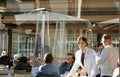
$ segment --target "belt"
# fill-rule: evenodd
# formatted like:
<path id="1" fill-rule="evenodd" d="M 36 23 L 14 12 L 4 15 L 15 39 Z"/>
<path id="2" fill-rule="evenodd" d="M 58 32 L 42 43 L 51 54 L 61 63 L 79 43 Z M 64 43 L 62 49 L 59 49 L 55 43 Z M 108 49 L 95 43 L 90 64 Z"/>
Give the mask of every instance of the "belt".
<path id="1" fill-rule="evenodd" d="M 88 76 L 88 73 L 86 71 L 86 76 Z"/>

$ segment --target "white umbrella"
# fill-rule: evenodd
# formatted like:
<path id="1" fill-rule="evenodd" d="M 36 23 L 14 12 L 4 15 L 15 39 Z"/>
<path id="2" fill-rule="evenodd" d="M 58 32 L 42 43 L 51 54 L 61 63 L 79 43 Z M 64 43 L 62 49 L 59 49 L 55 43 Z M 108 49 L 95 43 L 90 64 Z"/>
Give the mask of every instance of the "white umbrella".
<path id="1" fill-rule="evenodd" d="M 55 41 L 54 42 L 55 42 L 53 46 L 57 47 L 56 46 L 56 45 L 59 41 L 61 43 L 57 45 L 61 47 L 58 47 L 62 50 L 60 50 L 61 53 L 59 55 L 61 54 L 63 57 L 63 53 L 61 52 L 65 51 L 63 49 L 65 49 L 64 46 L 65 48 L 64 43 L 65 45 L 64 39 L 65 41 L 65 31 L 64 33 L 65 29 L 65 22 L 68 21 L 66 22 L 72 21 L 76 21 L 80 22 L 78 21 L 82 22 L 80 21 L 87 23 L 89 23 L 89 20 L 85 19 L 83 19 L 67 15 L 63 14 L 50 12 L 48 9 L 43 8 L 39 8 L 35 10 L 30 13 L 22 14 L 15 15 L 15 18 L 17 22 L 25 22 L 29 21 L 32 22 L 36 22 L 36 31 L 35 44 L 35 55 L 39 52 L 36 52 L 38 49 L 37 50 L 38 37 L 40 37 L 41 43 L 40 41 L 41 45 L 41 51 L 42 57 L 43 55 L 45 51 L 45 50 L 44 46 L 47 45 L 49 46 L 53 44 L 50 43 L 53 43 L 53 42 L 51 42 L 50 37 L 49 25 L 49 21 L 55 21 L 61 24 L 55 26 L 57 26 L 55 33 L 56 34 L 54 38 Z M 56 38 L 58 33 L 59 37 L 61 39 Z M 58 32 L 57 34 L 58 30 L 58 29 L 60 30 L 59 33 Z M 53 48 L 55 48 L 51 50 L 53 50 L 56 48 L 52 47 Z M 58 28 L 58 26 L 59 26 L 61 27 Z M 47 25 L 46 23 L 47 21 Z M 39 28 L 40 27 L 42 28 Z"/>
<path id="2" fill-rule="evenodd" d="M 98 22 L 98 24 L 111 24 L 116 23 L 120 23 L 120 18 L 113 18 L 115 19 L 105 20 L 107 21 Z"/>
<path id="3" fill-rule="evenodd" d="M 86 19 L 84 19 L 71 16 L 63 14 L 50 12 L 46 12 L 48 13 L 45 13 L 45 15 L 49 16 L 49 20 L 46 16 L 45 21 L 89 21 Z M 28 13 L 15 15 L 15 16 L 16 21 L 24 21 L 22 22 L 27 21 L 37 21 L 37 20 L 39 14 L 40 19 L 38 20 L 42 21 L 42 19 L 43 13 L 39 13 L 41 12 L 37 13 Z"/>
<path id="4" fill-rule="evenodd" d="M 109 24 L 119 24 L 120 22 L 120 18 L 116 18 L 112 19 L 100 22 L 97 23 L 100 28 L 101 28 Z M 107 29 L 111 27 L 112 26 L 109 26 L 105 28 L 103 29 Z"/>

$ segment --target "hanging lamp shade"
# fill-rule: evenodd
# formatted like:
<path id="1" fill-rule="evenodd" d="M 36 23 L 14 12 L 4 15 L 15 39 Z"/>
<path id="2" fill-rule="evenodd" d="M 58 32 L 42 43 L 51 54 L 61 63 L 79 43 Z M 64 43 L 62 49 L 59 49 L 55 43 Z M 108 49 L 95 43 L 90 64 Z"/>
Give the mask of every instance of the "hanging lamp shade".
<path id="1" fill-rule="evenodd" d="M 0 12 L 5 12 L 6 10 L 7 0 L 0 0 Z"/>

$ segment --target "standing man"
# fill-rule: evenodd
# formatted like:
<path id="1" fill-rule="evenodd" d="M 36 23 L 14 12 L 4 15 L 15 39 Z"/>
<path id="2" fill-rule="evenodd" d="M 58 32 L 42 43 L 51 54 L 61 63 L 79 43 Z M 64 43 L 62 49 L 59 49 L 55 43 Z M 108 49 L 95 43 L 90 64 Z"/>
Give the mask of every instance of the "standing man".
<path id="1" fill-rule="evenodd" d="M 97 77 L 95 76 L 99 74 L 99 73 L 95 60 L 95 51 L 92 49 L 88 47 L 87 46 L 88 43 L 86 38 L 84 37 L 78 37 L 77 39 L 77 43 L 79 47 L 79 49 L 80 50 L 76 51 L 75 56 L 75 61 L 72 68 L 68 74 L 67 77 L 74 77 L 75 74 L 79 67 L 81 67 L 81 72 L 83 72 L 79 75 L 91 77 Z"/>
<path id="2" fill-rule="evenodd" d="M 117 61 L 119 57 L 119 53 L 117 49 L 114 47 L 113 46 L 111 43 L 112 43 L 111 36 L 107 34 L 104 34 L 102 37 L 102 41 L 103 47 L 100 46 L 98 49 L 98 52 L 96 58 L 96 62 L 98 65 L 101 71 L 101 77 L 112 77 L 113 72 L 114 70 L 117 66 Z"/>

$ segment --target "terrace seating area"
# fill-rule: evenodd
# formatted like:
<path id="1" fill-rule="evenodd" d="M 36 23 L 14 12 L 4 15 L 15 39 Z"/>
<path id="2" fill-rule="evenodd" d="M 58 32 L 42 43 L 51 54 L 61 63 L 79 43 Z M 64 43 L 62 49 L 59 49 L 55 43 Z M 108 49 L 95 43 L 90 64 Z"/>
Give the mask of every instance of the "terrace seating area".
<path id="1" fill-rule="evenodd" d="M 44 60 L 44 54 L 48 52 L 52 53 L 54 59 L 53 60 L 53 64 L 59 68 L 59 65 L 65 61 L 66 61 L 66 54 L 71 53 L 75 55 L 76 51 L 80 48 L 77 43 L 77 38 L 80 37 L 85 37 L 87 40 L 87 46 L 92 49 L 97 53 L 98 51 L 99 46 L 103 45 L 102 36 L 102 35 L 106 33 L 111 35 L 111 40 L 112 40 L 111 44 L 118 50 L 120 55 L 120 0 L 0 0 L 0 55 L 0 77 L 34 77 L 39 69 L 37 68 L 41 65 L 45 63 Z M 18 64 L 19 66 L 15 65 L 20 61 L 21 57 L 24 57 L 25 60 L 22 59 L 22 63 Z M 5 57 L 1 58 L 3 56 L 2 53 L 4 50 L 6 54 Z M 36 67 L 34 72 L 32 71 L 32 67 Z M 61 77 L 66 77 L 66 74 L 61 75 Z M 46 77 L 48 76 L 38 76 L 41 77 Z M 119 62 L 117 67 L 119 68 Z M 28 67 L 26 73 L 26 67 Z M 50 76 L 48 77 L 53 77 L 54 76 Z M 118 73 L 119 69 L 117 72 Z M 34 73 L 35 75 L 32 74 Z"/>

